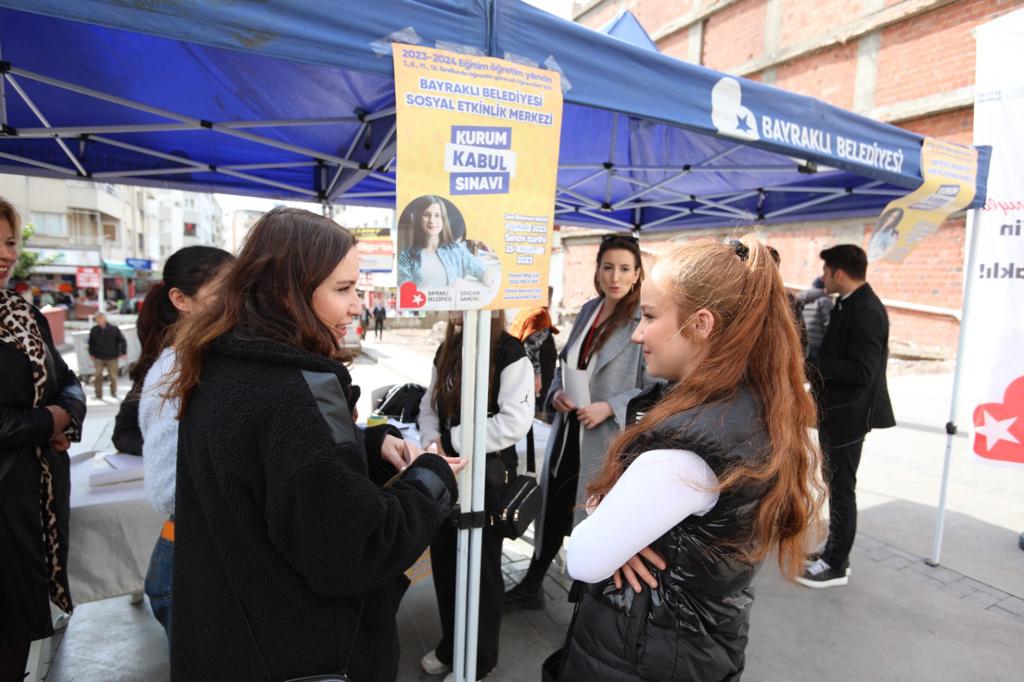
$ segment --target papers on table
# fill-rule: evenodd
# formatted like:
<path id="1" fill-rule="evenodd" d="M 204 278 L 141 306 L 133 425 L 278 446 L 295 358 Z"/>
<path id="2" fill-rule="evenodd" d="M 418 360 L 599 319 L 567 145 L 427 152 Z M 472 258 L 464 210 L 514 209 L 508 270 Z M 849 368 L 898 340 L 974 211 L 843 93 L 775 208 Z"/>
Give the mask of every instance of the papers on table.
<path id="1" fill-rule="evenodd" d="M 575 407 L 585 407 L 591 404 L 591 399 L 589 389 L 589 373 L 585 370 L 572 369 L 563 365 L 562 369 L 563 373 L 563 389 Z"/>
<path id="2" fill-rule="evenodd" d="M 89 480 L 91 486 L 109 485 L 128 481 L 141 480 L 144 475 L 143 460 L 141 456 L 115 452 L 100 452 L 93 461 L 93 469 L 90 473 Z"/>

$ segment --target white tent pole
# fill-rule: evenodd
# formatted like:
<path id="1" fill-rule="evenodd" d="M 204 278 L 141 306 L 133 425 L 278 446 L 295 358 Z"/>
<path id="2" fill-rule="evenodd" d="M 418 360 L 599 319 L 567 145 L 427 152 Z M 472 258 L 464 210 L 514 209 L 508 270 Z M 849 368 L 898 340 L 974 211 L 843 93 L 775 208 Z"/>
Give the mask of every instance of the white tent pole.
<path id="1" fill-rule="evenodd" d="M 470 534 L 468 528 L 458 528 L 457 559 L 453 669 L 455 682 L 460 682 L 465 679 L 468 585 Z M 475 393 L 467 388 L 475 385 L 477 345 L 477 335 L 468 330 L 476 330 L 479 311 L 472 310 L 464 312 L 461 367 L 462 371 L 460 415 L 474 415 Z M 460 495 L 460 514 L 463 519 L 472 511 L 473 476 L 475 468 L 473 459 L 469 456 L 469 462 L 460 475 L 459 485 Z M 459 421 L 462 427 L 461 451 L 465 457 L 473 453 L 475 419 L 464 419 Z"/>
<path id="2" fill-rule="evenodd" d="M 976 209 L 971 214 L 967 266 L 965 272 L 965 279 L 961 310 L 959 334 L 949 417 L 946 427 L 947 438 L 946 442 L 939 500 L 934 533 L 932 552 L 926 563 L 933 566 L 939 565 L 943 538 L 949 478 L 950 473 L 953 441 L 957 431 L 956 423 L 959 404 L 959 396 L 966 332 L 968 321 L 967 313 L 973 286 L 978 238 L 977 233 L 980 223 L 980 210 Z"/>
<path id="3" fill-rule="evenodd" d="M 476 399 L 472 415 L 475 435 L 472 454 L 474 465 L 473 471 L 472 510 L 475 515 L 483 513 L 485 505 L 486 441 L 486 427 L 489 381 L 491 312 L 485 310 L 478 313 L 476 370 L 475 375 L 476 382 L 472 389 Z M 468 603 L 467 607 L 468 615 L 465 682 L 472 682 L 476 680 L 480 595 L 481 560 L 483 536 L 483 528 L 473 527 L 470 531 L 470 561 Z M 464 335 L 470 332 L 470 328 L 464 328 Z M 467 391 L 464 383 L 462 391 Z"/>

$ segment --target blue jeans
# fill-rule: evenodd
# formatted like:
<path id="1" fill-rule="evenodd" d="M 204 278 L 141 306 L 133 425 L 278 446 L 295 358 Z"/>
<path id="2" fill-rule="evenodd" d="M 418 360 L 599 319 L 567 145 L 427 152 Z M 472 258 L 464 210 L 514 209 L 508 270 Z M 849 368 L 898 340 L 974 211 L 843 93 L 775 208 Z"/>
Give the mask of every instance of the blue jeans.
<path id="1" fill-rule="evenodd" d="M 155 617 L 163 625 L 169 642 L 171 636 L 172 596 L 174 543 L 160 536 L 154 548 L 146 576 L 144 590 L 150 601 L 151 608 Z"/>

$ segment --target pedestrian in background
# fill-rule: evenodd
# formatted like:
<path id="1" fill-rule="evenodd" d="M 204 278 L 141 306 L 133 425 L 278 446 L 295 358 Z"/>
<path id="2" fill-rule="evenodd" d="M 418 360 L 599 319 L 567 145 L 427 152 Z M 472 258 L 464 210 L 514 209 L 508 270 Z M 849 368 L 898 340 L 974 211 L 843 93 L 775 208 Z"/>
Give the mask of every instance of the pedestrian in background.
<path id="1" fill-rule="evenodd" d="M 19 215 L 12 204 L 0 198 L 0 680 L 23 680 L 31 642 L 53 635 L 50 602 L 66 613 L 73 611 L 67 572 L 70 501 L 70 463 L 67 452 L 71 442 L 79 442 L 86 411 L 86 399 L 80 383 L 53 344 L 46 318 L 7 285 L 18 260 L 21 226 Z"/>
<path id="2" fill-rule="evenodd" d="M 545 404 L 556 411 L 539 480 L 543 493 L 542 509 L 535 525 L 535 551 L 524 579 L 505 594 L 506 611 L 543 608 L 542 581 L 562 545 L 563 539 L 584 516 L 585 490 L 599 470 L 608 442 L 625 426 L 627 402 L 637 395 L 645 382 L 644 361 L 639 347 L 629 341 L 640 319 L 639 301 L 644 274 L 638 239 L 628 236 L 608 235 L 601 241 L 593 280 L 598 296 L 583 305 L 571 329 L 567 344 L 559 356 L 562 371 L 556 373 Z M 565 376 L 574 371 L 589 395 L 587 404 L 576 404 L 566 391 Z"/>
<path id="3" fill-rule="evenodd" d="M 373 309 L 372 313 L 375 323 L 374 331 L 376 340 L 382 340 L 382 338 L 384 327 L 384 322 L 387 316 L 387 312 L 385 307 L 379 298 Z"/>
<path id="4" fill-rule="evenodd" d="M 387 425 L 357 430 L 352 415 L 359 392 L 341 359 L 342 339 L 358 313 L 359 258 L 351 234 L 330 219 L 301 209 L 275 208 L 256 221 L 236 262 L 229 268 L 219 294 L 175 332 L 176 371 L 167 395 L 181 404 L 175 501 L 174 595 L 171 658 L 171 680 L 281 680 L 311 676 L 348 675 L 359 682 L 394 682 L 400 654 L 395 615 L 409 582 L 403 573 L 419 558 L 450 513 L 457 493 L 453 470 L 466 465 L 462 460 L 447 461 L 402 440 L 399 430 Z"/>
<path id="5" fill-rule="evenodd" d="M 811 359 L 816 359 L 827 328 L 834 303 L 832 296 L 826 293 L 824 281 L 820 276 L 813 280 L 811 287 L 796 296 L 803 304 L 802 315 L 807 336 L 806 358 Z"/>
<path id="6" fill-rule="evenodd" d="M 119 370 L 119 359 L 125 358 L 127 353 L 127 344 L 124 336 L 118 327 L 108 323 L 106 314 L 102 312 L 97 312 L 94 318 L 95 324 L 90 331 L 88 342 L 88 349 L 94 368 L 94 378 L 95 394 L 97 399 L 103 399 L 103 372 L 108 374 L 112 398 L 117 398 L 117 381 Z"/>
<path id="7" fill-rule="evenodd" d="M 503 610 L 502 537 L 493 519 L 500 511 L 505 486 L 516 477 L 518 462 L 515 446 L 531 429 L 534 412 L 533 369 L 520 342 L 504 330 L 504 314 L 498 310 L 491 319 L 487 418 L 485 429 L 486 472 L 484 506 L 488 519 L 482 531 L 478 633 L 476 656 L 476 676 L 482 679 L 495 668 L 498 662 L 500 628 Z M 419 424 L 422 442 L 433 445 L 438 453 L 453 457 L 461 456 L 461 384 L 463 326 L 461 312 L 452 312 L 447 325 L 445 338 L 435 356 L 430 384 L 420 403 Z M 451 670 L 454 653 L 457 547 L 457 525 L 448 518 L 442 524 L 431 546 L 431 564 L 442 632 L 440 643 L 420 660 L 425 673 L 436 675 Z"/>
<path id="8" fill-rule="evenodd" d="M 808 587 L 823 588 L 848 584 L 849 557 L 855 538 L 857 517 L 856 477 L 866 434 L 874 428 L 888 428 L 896 426 L 886 382 L 889 332 L 889 322 L 884 305 L 866 281 L 867 257 L 861 248 L 852 244 L 843 244 L 821 251 L 825 292 L 839 295 L 816 359 L 808 363 L 808 374 L 819 408 L 819 436 L 824 456 L 825 474 L 830 490 L 829 504 L 830 522 L 828 542 L 819 556 L 813 558 L 798 582 Z"/>
<path id="9" fill-rule="evenodd" d="M 632 336 L 645 355 L 649 374 L 668 382 L 654 385 L 629 403 L 630 426 L 611 443 L 599 474 L 587 490 L 589 517 L 576 527 L 566 546 L 569 575 L 585 584 L 560 662 L 559 679 L 566 681 L 684 681 L 739 680 L 744 668 L 755 573 L 769 555 L 776 554 L 783 574 L 792 578 L 800 572 L 824 490 L 819 477 L 820 456 L 810 433 L 816 421 L 814 403 L 804 388 L 804 363 L 785 288 L 767 249 L 752 236 L 729 245 L 710 240 L 692 241 L 661 255 L 641 296 L 643 319 Z"/>

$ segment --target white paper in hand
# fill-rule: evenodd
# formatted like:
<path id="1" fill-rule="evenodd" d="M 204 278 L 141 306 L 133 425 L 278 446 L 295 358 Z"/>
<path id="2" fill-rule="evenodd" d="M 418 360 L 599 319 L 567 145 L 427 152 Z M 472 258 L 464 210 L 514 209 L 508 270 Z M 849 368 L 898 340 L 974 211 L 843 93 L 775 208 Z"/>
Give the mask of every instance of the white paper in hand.
<path id="1" fill-rule="evenodd" d="M 563 366 L 563 388 L 569 399 L 576 408 L 585 407 L 591 404 L 591 400 L 589 390 L 589 373 L 585 370 L 581 370 L 569 368 Z"/>

